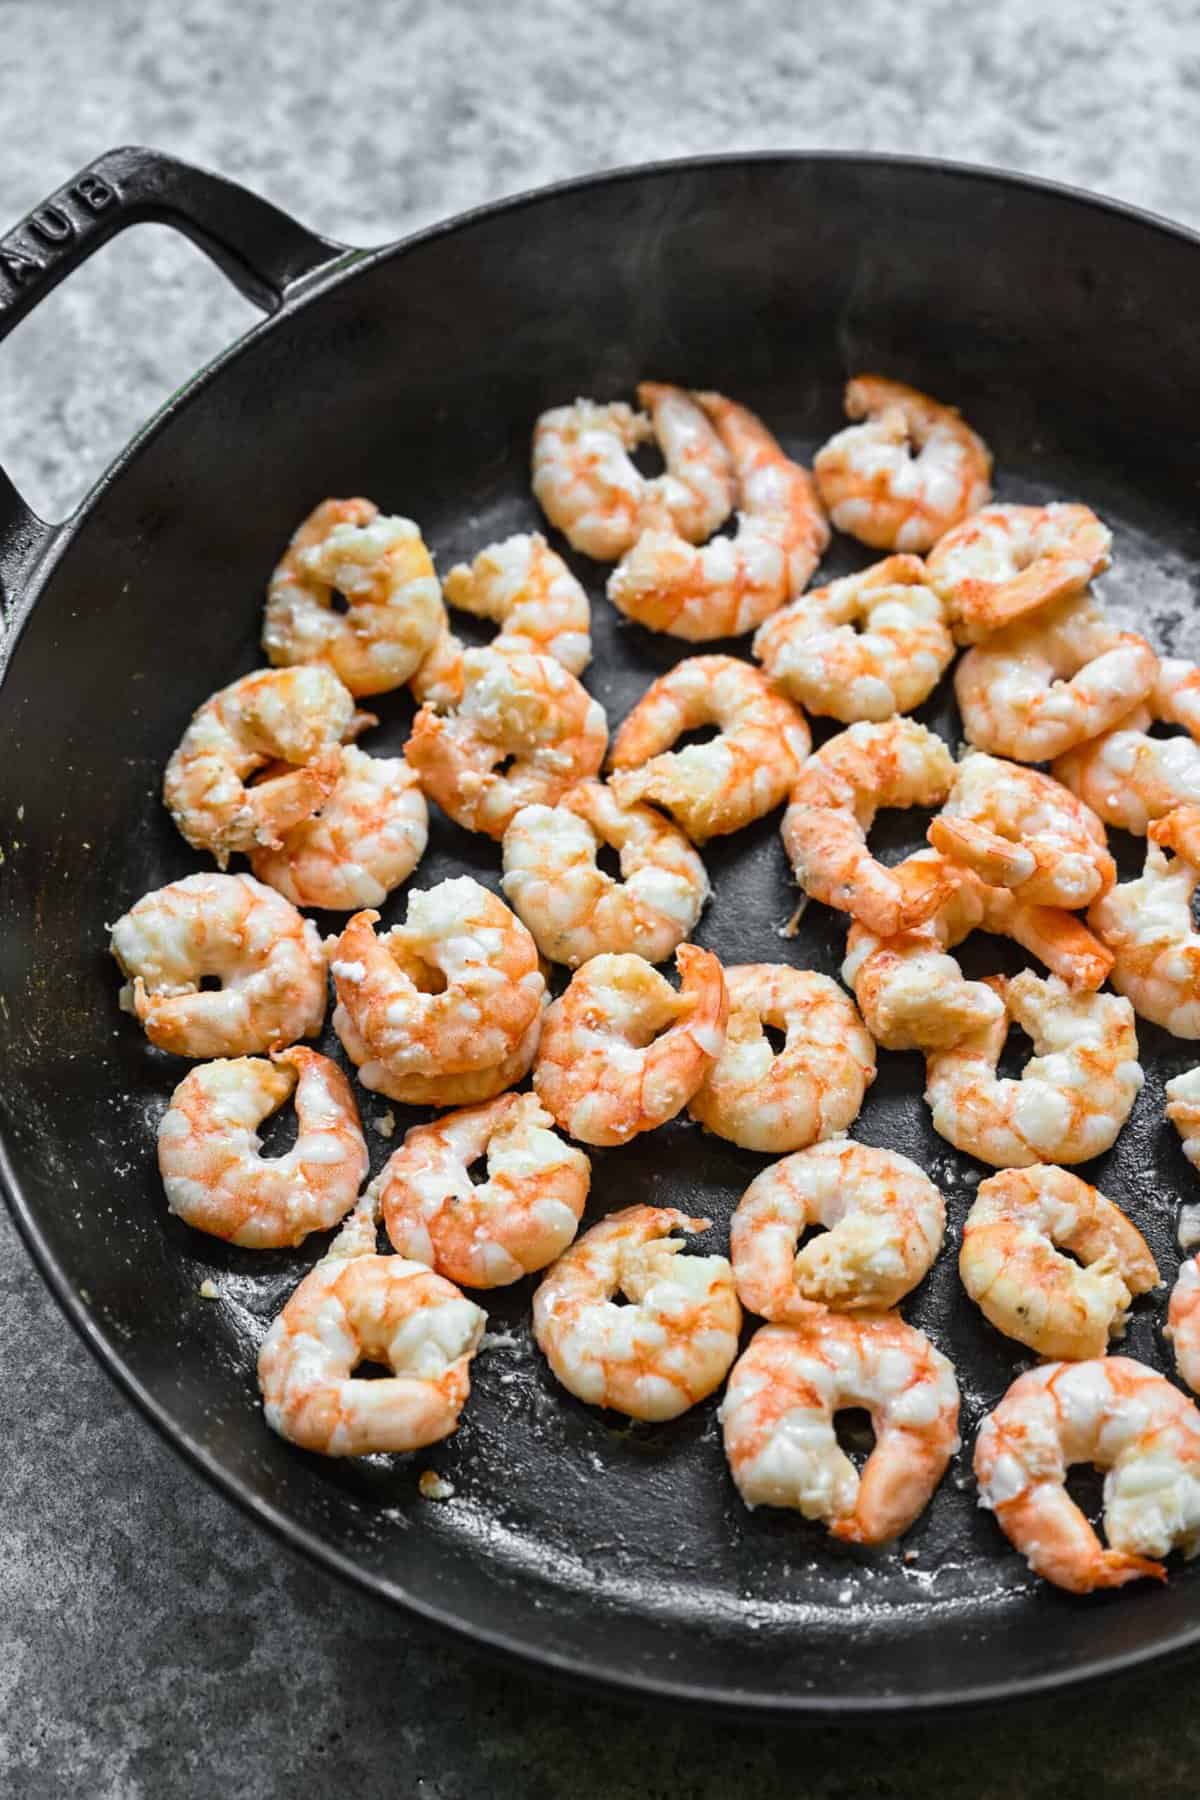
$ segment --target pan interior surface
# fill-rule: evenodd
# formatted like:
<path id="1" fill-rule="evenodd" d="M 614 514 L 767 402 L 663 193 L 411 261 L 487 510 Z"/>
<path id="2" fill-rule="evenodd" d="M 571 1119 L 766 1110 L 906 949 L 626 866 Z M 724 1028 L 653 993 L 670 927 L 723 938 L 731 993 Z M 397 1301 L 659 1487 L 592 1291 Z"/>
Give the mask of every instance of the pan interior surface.
<path id="1" fill-rule="evenodd" d="M 253 1357 L 267 1324 L 327 1240 L 269 1255 L 226 1248 L 167 1217 L 155 1163 L 154 1128 L 184 1065 L 151 1049 L 118 1009 L 106 927 L 144 891 L 200 867 L 159 805 L 161 770 L 193 707 L 256 662 L 263 584 L 295 522 L 322 496 L 361 493 L 420 522 L 442 571 L 494 539 L 542 525 L 528 488 L 529 433 L 538 411 L 577 396 L 627 399 L 641 376 L 722 389 L 755 408 L 803 462 L 839 424 L 845 375 L 877 369 L 956 403 L 994 449 L 999 499 L 1087 501 L 1115 530 L 1114 565 L 1100 589 L 1165 651 L 1199 654 L 1195 412 L 1200 340 L 1180 300 L 1200 283 L 1200 252 L 1190 239 L 1134 215 L 1030 184 L 906 163 L 800 158 L 668 167 L 533 197 L 375 258 L 254 335 L 172 410 L 102 489 L 62 552 L 13 653 L 0 700 L 0 780 L 10 836 L 3 845 L 0 1117 L 19 1217 L 60 1290 L 78 1297 L 92 1342 L 163 1427 L 244 1503 L 329 1564 L 465 1633 L 586 1678 L 786 1713 L 928 1706 L 1037 1687 L 1179 1647 L 1194 1633 L 1200 1570 L 1172 1566 L 1170 1582 L 1079 1602 L 1034 1581 L 977 1504 L 969 1459 L 978 1421 L 1030 1359 L 986 1325 L 958 1284 L 957 1236 L 983 1170 L 931 1132 L 920 1057 L 885 1054 L 852 1136 L 912 1156 L 947 1195 L 948 1240 L 935 1269 L 902 1309 L 954 1362 L 963 1392 L 963 1447 L 929 1510 L 898 1547 L 874 1554 L 840 1546 L 794 1515 L 744 1509 L 725 1471 L 715 1399 L 668 1426 L 633 1426 L 580 1405 L 556 1385 L 529 1337 L 530 1281 L 480 1297 L 491 1319 L 461 1431 L 427 1454 L 336 1463 L 294 1452 L 263 1426 Z M 775 816 L 704 851 L 716 895 L 694 936 L 728 962 L 783 961 L 838 974 L 846 923 L 812 903 L 793 937 L 781 935 L 795 904 Z M 698 1248 L 725 1247 L 731 1209 L 764 1163 L 680 1120 L 617 1151 L 595 1151 L 587 1222 L 636 1201 L 675 1205 L 714 1221 Z M 1129 1211 L 1172 1281 L 1176 1211 L 1195 1183 L 1162 1112 L 1164 1081 L 1197 1059 L 1187 1046 L 1139 1020 L 1146 1086 L 1112 1153 L 1080 1170 Z M 602 594 L 606 570 L 570 555 L 593 600 L 594 661 L 584 680 L 616 726 L 651 680 L 689 649 L 620 620 Z M 497 888 L 499 847 L 436 815 L 416 887 L 464 871 Z M 1123 1350 L 1168 1371 L 1163 1294 L 1136 1304 Z M 374 1173 L 418 1116 L 360 1091 Z M 413 713 L 405 693 L 371 702 L 382 722 L 363 747 L 397 753 Z M 874 840 L 892 860 L 922 844 L 925 817 L 886 818 Z M 1006 944 L 983 938 L 966 953 L 971 974 L 1022 966 Z M 946 682 L 919 715 L 957 745 L 962 732 Z M 870 554 L 839 537 L 823 568 L 830 575 L 865 565 Z M 448 1503 L 422 1500 L 417 1475 L 431 1466 L 455 1487 Z M 1118 846 L 1125 878 L 1140 866 L 1140 845 Z M 385 922 L 404 916 L 404 890 L 384 907 Z M 371 1127 L 392 1112 L 393 1138 Z"/>

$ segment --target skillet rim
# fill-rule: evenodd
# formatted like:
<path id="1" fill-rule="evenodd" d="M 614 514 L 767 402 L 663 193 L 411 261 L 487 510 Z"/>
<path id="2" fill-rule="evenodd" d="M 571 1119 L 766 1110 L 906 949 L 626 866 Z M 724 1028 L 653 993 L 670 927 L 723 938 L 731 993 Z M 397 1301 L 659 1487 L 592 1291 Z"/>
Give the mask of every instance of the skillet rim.
<path id="1" fill-rule="evenodd" d="M 926 1719 L 1041 1698 L 1102 1683 L 1153 1664 L 1174 1663 L 1200 1646 L 1200 1621 L 1157 1644 L 1135 1648 L 1059 1671 L 912 1694 L 897 1692 L 868 1696 L 763 1693 L 737 1686 L 627 1673 L 616 1656 L 607 1662 L 550 1650 L 529 1635 L 474 1621 L 406 1592 L 242 1486 L 140 1383 L 99 1329 L 80 1293 L 60 1268 L 20 1187 L 0 1131 L 0 1188 L 25 1248 L 61 1310 L 108 1377 L 181 1459 L 260 1527 L 315 1566 L 459 1641 L 529 1673 L 538 1670 L 571 1687 L 617 1699 L 665 1702 L 719 1709 L 722 1715 L 803 1725 Z M 348 247 L 286 288 L 278 306 L 204 363 L 147 418 L 63 521 L 49 527 L 46 542 L 14 599 L 0 641 L 0 693 L 23 630 L 61 557 L 100 499 L 158 432 L 277 323 L 384 261 L 488 218 L 517 213 L 540 201 L 676 172 L 777 165 L 821 164 L 900 169 L 1039 194 L 1130 220 L 1200 250 L 1200 232 L 1143 207 L 1050 178 L 983 164 L 904 153 L 826 150 L 721 152 L 626 164 L 532 188 L 463 211 L 395 240 L 369 249 Z"/>

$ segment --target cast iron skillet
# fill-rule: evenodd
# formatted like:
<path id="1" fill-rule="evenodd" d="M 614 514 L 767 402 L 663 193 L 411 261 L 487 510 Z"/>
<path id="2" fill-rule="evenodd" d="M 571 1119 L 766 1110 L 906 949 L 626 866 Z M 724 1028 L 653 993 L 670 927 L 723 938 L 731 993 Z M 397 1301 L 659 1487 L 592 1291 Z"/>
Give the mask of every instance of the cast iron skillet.
<path id="1" fill-rule="evenodd" d="M 1034 1583 L 975 1502 L 968 1459 L 976 1423 L 1024 1363 L 958 1290 L 954 1241 L 981 1171 L 930 1133 L 917 1057 L 884 1056 L 855 1135 L 914 1156 L 946 1190 L 952 1229 L 940 1263 L 903 1310 L 953 1357 L 963 1385 L 965 1450 L 901 1553 L 857 1554 L 789 1515 L 744 1511 L 724 1471 L 713 1402 L 664 1428 L 632 1427 L 577 1404 L 554 1385 L 528 1339 L 529 1283 L 489 1298 L 494 1330 L 514 1338 L 480 1357 L 462 1431 L 430 1455 L 337 1464 L 296 1453 L 263 1427 L 252 1372 L 257 1338 L 320 1246 L 265 1256 L 225 1249 L 167 1217 L 154 1163 L 153 1127 L 183 1066 L 153 1051 L 118 1009 L 104 926 L 146 889 L 199 867 L 156 801 L 162 765 L 194 704 L 255 663 L 263 581 L 295 521 L 322 495 L 364 493 L 421 521 L 441 565 L 537 520 L 526 481 L 530 425 L 541 407 L 578 395 L 627 396 L 640 375 L 723 388 L 758 409 L 804 459 L 838 422 L 844 376 L 877 369 L 956 401 L 995 448 L 1002 497 L 1087 500 L 1115 526 L 1117 556 L 1104 590 L 1173 649 L 1197 649 L 1192 570 L 1200 540 L 1196 495 L 1200 248 L 1191 234 L 1117 206 L 1032 181 L 902 159 L 807 155 L 698 160 L 580 181 L 475 213 L 395 247 L 360 253 L 326 242 L 236 186 L 143 149 L 102 156 L 0 244 L 0 333 L 111 234 L 142 218 L 175 224 L 272 315 L 171 401 L 62 527 L 43 525 L 0 476 L 0 577 L 8 626 L 1 702 L 3 1175 L 18 1226 L 63 1309 L 105 1366 L 166 1438 L 253 1516 L 329 1568 L 479 1643 L 589 1682 L 779 1716 L 855 1716 L 962 1704 L 1043 1690 L 1182 1650 L 1199 1636 L 1200 1567 L 1086 1602 Z M 845 923 L 814 904 L 794 940 L 777 936 L 793 905 L 775 818 L 706 852 L 717 896 L 697 935 L 728 961 L 785 959 L 836 973 Z M 596 1153 L 591 1219 L 617 1204 L 654 1199 L 713 1217 L 722 1242 L 730 1209 L 761 1161 L 679 1122 L 622 1150 Z M 1130 1209 L 1172 1278 L 1174 1209 L 1194 1181 L 1162 1116 L 1162 1083 L 1196 1052 L 1141 1024 L 1147 1086 L 1114 1152 L 1085 1172 Z M 587 679 L 615 722 L 682 647 L 618 622 L 602 596 L 603 571 L 574 559 L 595 600 L 596 657 Z M 495 885 L 497 848 L 438 819 L 419 885 L 464 869 Z M 1138 1305 L 1127 1348 L 1164 1368 L 1163 1297 Z M 399 746 L 411 711 L 406 696 L 386 697 L 373 747 Z M 906 815 L 877 835 L 893 856 L 917 847 L 926 821 Z M 416 1474 L 429 1465 L 454 1481 L 452 1504 L 419 1500 Z M 970 948 L 976 971 L 1012 965 L 1006 947 L 986 938 Z M 955 740 L 959 726 L 945 695 L 921 714 Z M 842 541 L 827 566 L 844 571 L 867 559 Z M 390 1146 L 369 1131 L 376 1168 Z"/>

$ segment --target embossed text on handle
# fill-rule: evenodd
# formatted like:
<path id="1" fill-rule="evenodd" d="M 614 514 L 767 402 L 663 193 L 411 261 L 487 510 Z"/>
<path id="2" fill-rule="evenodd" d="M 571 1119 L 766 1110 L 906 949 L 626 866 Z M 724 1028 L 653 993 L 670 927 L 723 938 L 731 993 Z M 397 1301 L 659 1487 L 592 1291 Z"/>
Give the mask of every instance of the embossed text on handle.
<path id="1" fill-rule="evenodd" d="M 120 201 L 120 193 L 112 180 L 91 172 L 85 173 L 20 222 L 16 228 L 0 240 L 0 314 L 13 304 L 23 287 L 38 280 L 61 257 L 66 256 L 92 233 L 100 216 Z"/>

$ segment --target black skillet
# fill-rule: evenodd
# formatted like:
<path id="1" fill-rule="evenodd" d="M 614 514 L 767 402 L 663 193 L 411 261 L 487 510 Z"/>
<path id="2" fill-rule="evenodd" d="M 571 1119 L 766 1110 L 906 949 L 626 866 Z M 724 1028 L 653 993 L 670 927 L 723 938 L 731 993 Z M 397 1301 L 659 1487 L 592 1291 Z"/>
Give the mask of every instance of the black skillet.
<path id="1" fill-rule="evenodd" d="M 722 388 L 758 409 L 804 460 L 838 424 L 845 375 L 877 369 L 956 402 L 995 448 L 1000 497 L 1086 500 L 1116 528 L 1116 559 L 1102 587 L 1170 648 L 1197 649 L 1192 571 L 1197 553 L 1200 242 L 1188 232 L 1106 202 L 1023 179 L 896 158 L 802 155 L 693 161 L 589 179 L 483 210 L 397 246 L 364 253 L 328 243 L 237 186 L 144 149 L 104 155 L 0 243 L 0 334 L 110 235 L 143 218 L 176 225 L 271 315 L 170 402 L 61 527 L 35 519 L 1 473 L 0 911 L 3 1174 L 14 1216 L 44 1276 L 84 1340 L 156 1427 L 231 1498 L 319 1563 L 480 1644 L 590 1683 L 789 1718 L 862 1716 L 1029 1694 L 1182 1650 L 1200 1636 L 1200 1567 L 1085 1602 L 1036 1584 L 975 1502 L 968 1457 L 977 1421 L 1025 1363 L 965 1302 L 955 1270 L 955 1239 L 981 1171 L 930 1132 L 917 1057 L 885 1056 L 854 1133 L 917 1158 L 947 1193 L 952 1231 L 938 1266 L 903 1310 L 954 1358 L 963 1388 L 965 1450 L 902 1550 L 855 1554 L 791 1515 L 745 1512 L 725 1475 L 713 1401 L 668 1427 L 632 1427 L 573 1402 L 550 1379 L 528 1337 L 529 1283 L 489 1297 L 494 1331 L 514 1338 L 481 1355 L 462 1431 L 430 1455 L 336 1464 L 295 1452 L 264 1428 L 252 1373 L 257 1339 L 319 1247 L 270 1256 L 225 1249 L 168 1218 L 154 1165 L 153 1126 L 184 1066 L 151 1050 L 118 1009 L 104 926 L 145 890 L 199 866 L 156 801 L 162 764 L 198 700 L 256 663 L 262 584 L 295 521 L 322 495 L 364 493 L 421 521 L 441 566 L 537 519 L 526 480 L 530 425 L 541 408 L 577 395 L 627 396 L 641 375 Z M 845 923 L 814 904 L 794 939 L 777 935 L 794 904 L 775 818 L 706 852 L 717 896 L 696 936 L 728 961 L 784 959 L 836 973 Z M 710 1215 L 722 1244 L 731 1207 L 762 1161 L 679 1122 L 622 1150 L 597 1153 L 590 1216 L 644 1198 Z M 1174 1213 L 1194 1181 L 1161 1114 L 1163 1080 L 1196 1059 L 1191 1048 L 1141 1025 L 1147 1086 L 1114 1151 L 1086 1172 L 1129 1209 L 1172 1277 Z M 586 679 L 615 722 L 682 647 L 619 622 L 602 595 L 603 571 L 573 558 L 594 599 L 596 658 Z M 438 819 L 419 884 L 466 869 L 495 886 L 497 848 Z M 1127 1349 L 1165 1369 L 1161 1297 L 1138 1305 Z M 917 846 L 926 821 L 905 815 L 877 833 L 892 857 Z M 394 695 L 370 748 L 401 744 L 411 707 Z M 1013 965 L 1006 947 L 986 938 L 968 950 L 976 971 Z M 454 1482 L 449 1504 L 417 1497 L 424 1466 Z M 956 741 L 958 722 L 944 693 L 921 714 Z M 846 571 L 867 557 L 841 539 L 826 567 Z M 376 1168 L 390 1146 L 369 1131 Z"/>

